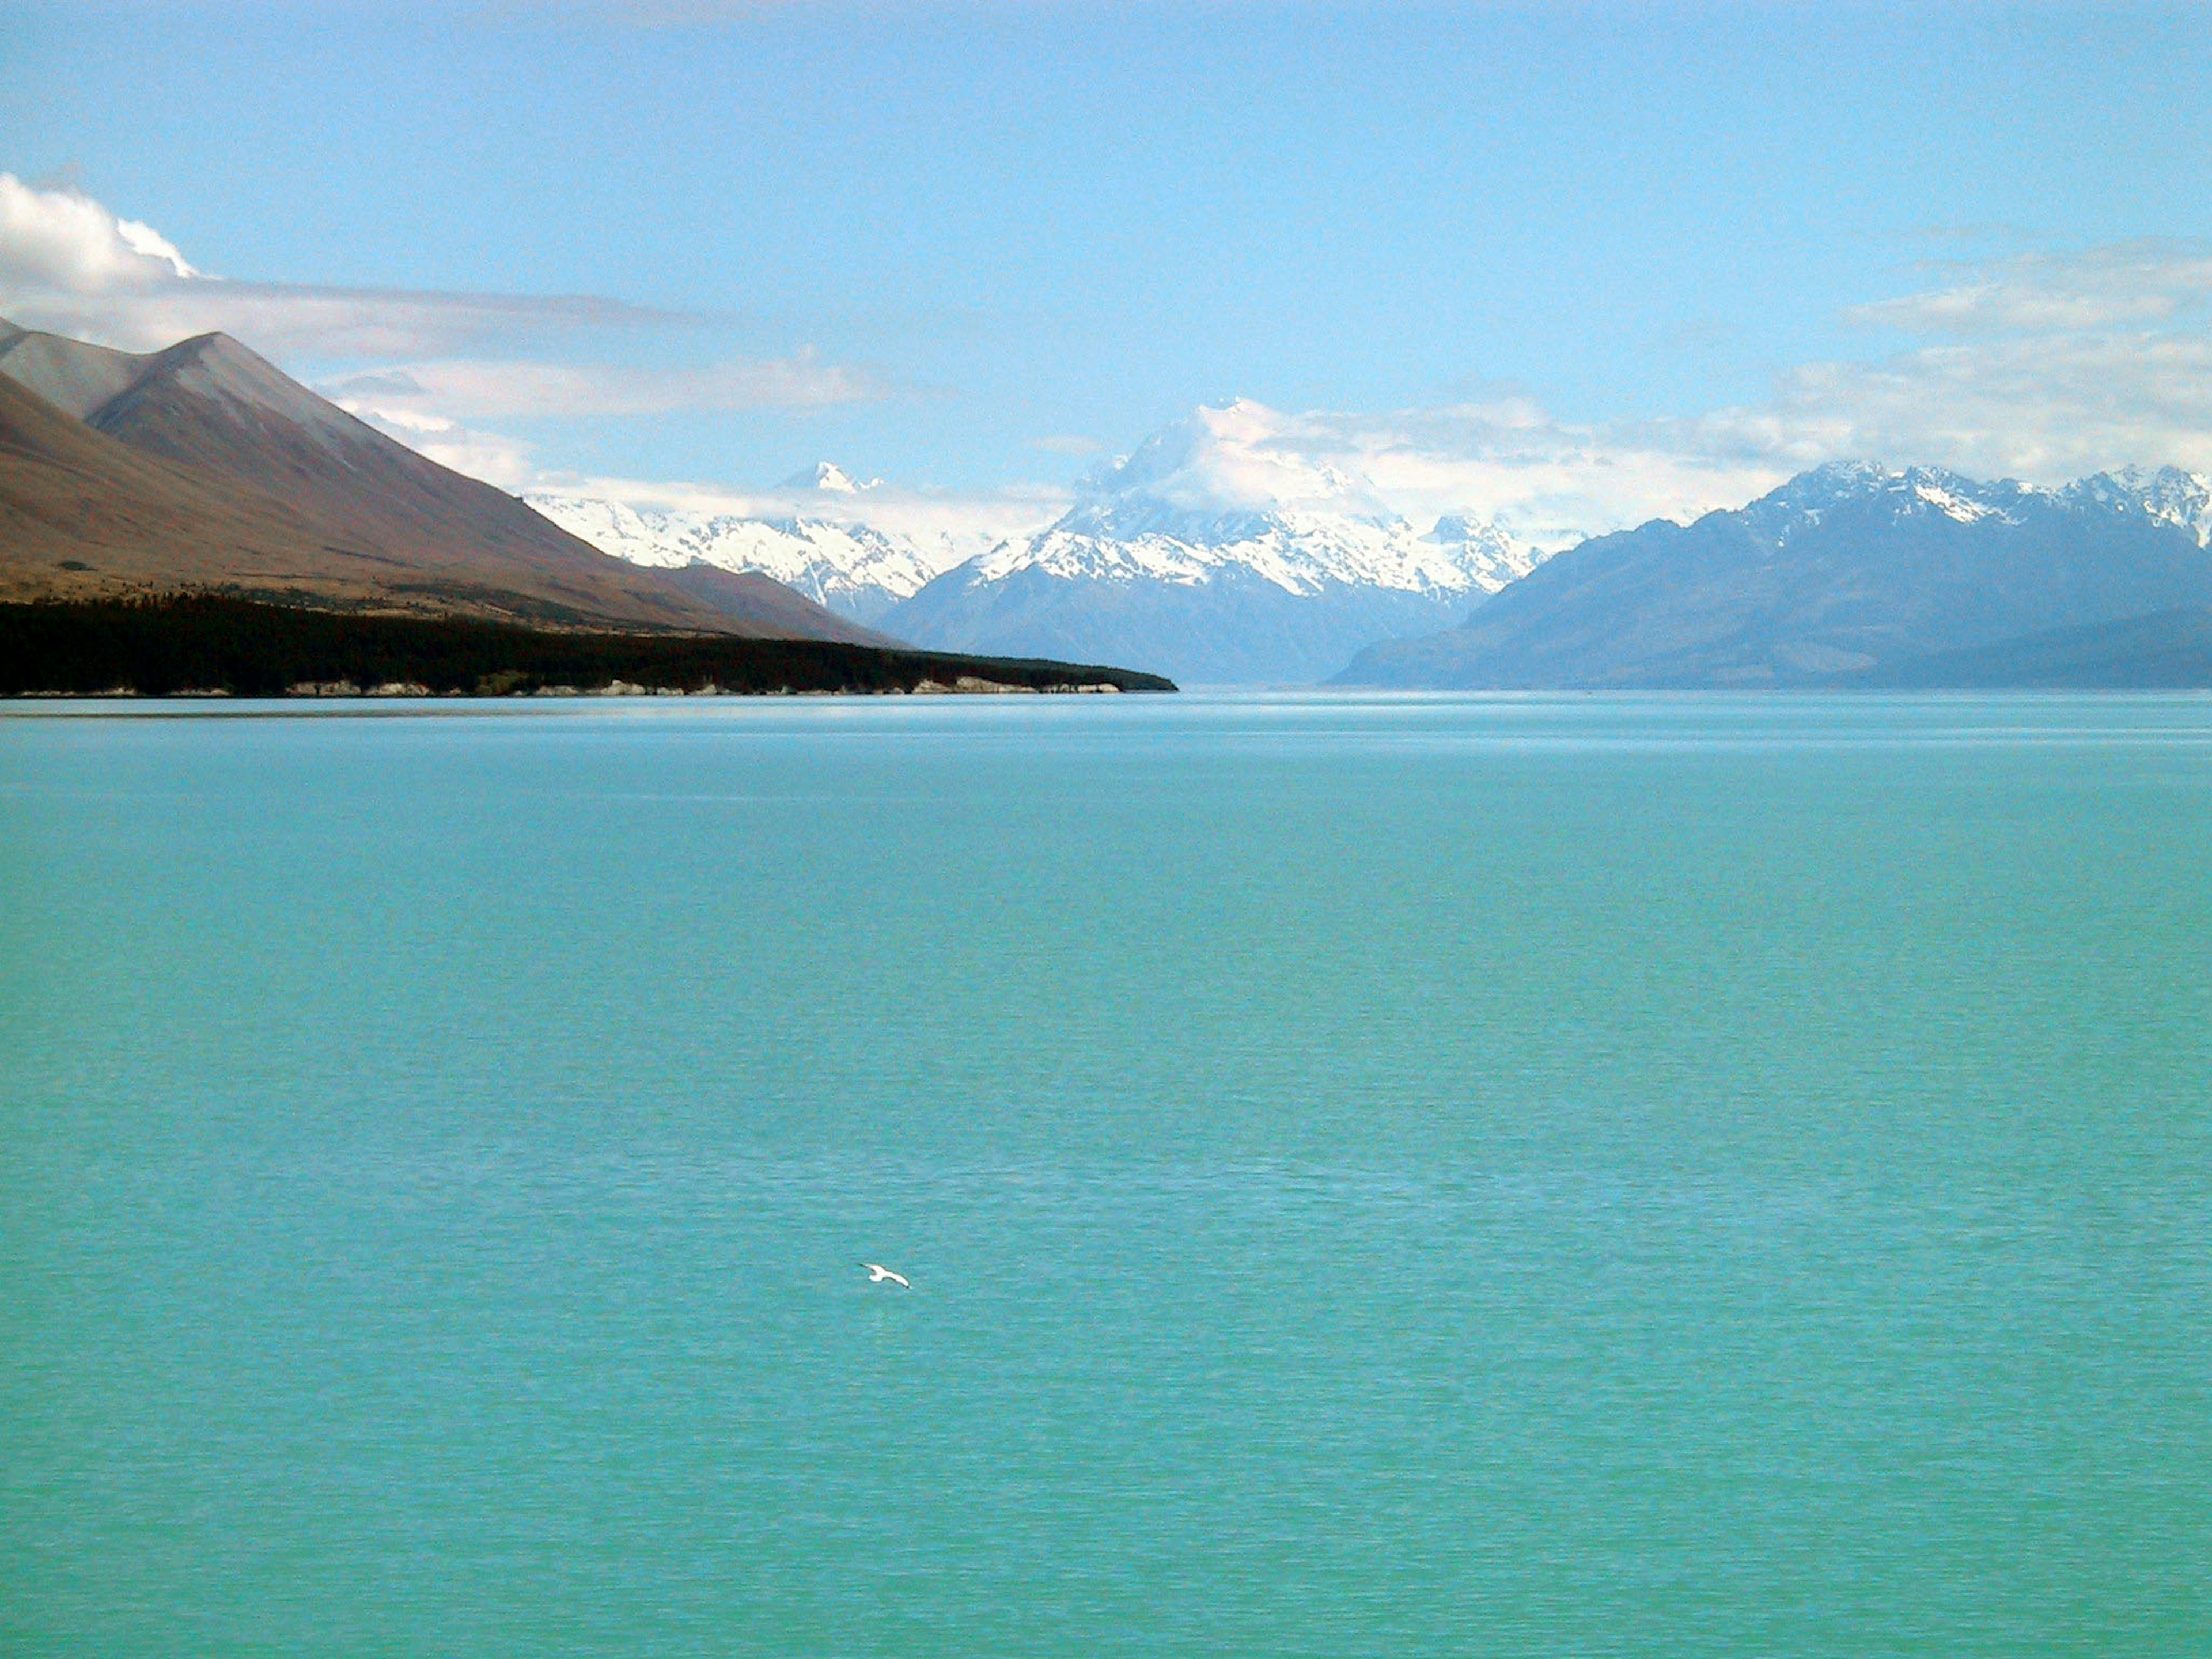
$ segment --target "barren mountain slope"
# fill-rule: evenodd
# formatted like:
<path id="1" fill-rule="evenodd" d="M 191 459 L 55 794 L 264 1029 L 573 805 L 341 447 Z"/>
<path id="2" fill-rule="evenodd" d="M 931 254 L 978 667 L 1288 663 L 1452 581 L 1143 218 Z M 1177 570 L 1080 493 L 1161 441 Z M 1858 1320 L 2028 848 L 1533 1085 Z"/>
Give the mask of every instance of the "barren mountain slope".
<path id="1" fill-rule="evenodd" d="M 850 625 L 795 594 L 684 581 L 673 572 L 644 569 L 601 553 L 499 490 L 441 467 L 327 403 L 224 335 L 204 335 L 144 357 L 10 328 L 0 333 L 0 387 L 5 387 L 9 465 L 0 501 L 0 576 L 11 594 L 215 587 L 428 614 L 479 615 L 563 625 L 623 626 L 771 636 L 851 638 Z"/>

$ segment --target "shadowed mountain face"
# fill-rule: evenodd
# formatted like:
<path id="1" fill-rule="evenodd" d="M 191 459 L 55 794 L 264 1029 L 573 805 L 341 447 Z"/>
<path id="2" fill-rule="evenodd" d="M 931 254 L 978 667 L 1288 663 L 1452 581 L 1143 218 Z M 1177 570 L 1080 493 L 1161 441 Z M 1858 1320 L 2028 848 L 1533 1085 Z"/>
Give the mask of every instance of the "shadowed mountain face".
<path id="1" fill-rule="evenodd" d="M 1945 472 L 1841 465 L 1804 475 L 1742 510 L 1711 514 L 1687 526 L 1661 521 L 1588 542 L 1549 561 L 1449 631 L 1372 647 L 1339 676 L 1339 684 L 1497 689 L 1718 687 L 1869 683 L 1910 660 L 1988 647 L 2056 629 L 2087 628 L 2212 602 L 2212 485 L 2185 472 L 2103 474 L 2056 491 L 1973 482 Z"/>
<path id="2" fill-rule="evenodd" d="M 878 638 L 778 586 L 688 580 L 682 571 L 645 570 L 601 553 L 500 490 L 441 467 L 330 404 L 228 337 L 209 334 L 141 356 L 0 325 L 0 591 L 11 598 L 213 588 L 435 615 L 471 615 L 554 623 L 869 641 Z"/>
<path id="3" fill-rule="evenodd" d="M 1419 634 L 1457 617 L 1471 601 L 1466 591 L 1442 596 L 1323 579 L 1291 589 L 1246 566 L 1224 561 L 1202 580 L 1176 580 L 1132 574 L 1071 575 L 1027 563 L 1000 572 L 966 565 L 938 579 L 885 616 L 885 626 L 939 649 L 1128 660 L 1169 665 L 1182 682 L 1200 684 L 1312 683 L 1377 637 Z"/>
<path id="4" fill-rule="evenodd" d="M 2170 690 L 2212 687 L 2212 607 L 2191 607 L 2025 635 L 1978 647 L 1911 658 L 1854 676 L 1847 684 L 1869 689 Z"/>

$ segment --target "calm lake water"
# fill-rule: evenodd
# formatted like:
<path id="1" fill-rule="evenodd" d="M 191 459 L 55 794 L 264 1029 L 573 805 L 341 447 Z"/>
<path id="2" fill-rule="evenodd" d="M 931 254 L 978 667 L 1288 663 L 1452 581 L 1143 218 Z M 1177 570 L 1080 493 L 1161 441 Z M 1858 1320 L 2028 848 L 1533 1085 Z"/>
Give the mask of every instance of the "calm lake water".
<path id="1" fill-rule="evenodd" d="M 2193 1655 L 2212 1650 L 2212 700 L 2188 697 L 1375 697 L 744 702 L 100 718 L 78 709 L 0 716 L 0 1651 L 11 1656 L 1461 1656 Z M 912 1292 L 865 1284 L 864 1259 L 907 1273 Z"/>

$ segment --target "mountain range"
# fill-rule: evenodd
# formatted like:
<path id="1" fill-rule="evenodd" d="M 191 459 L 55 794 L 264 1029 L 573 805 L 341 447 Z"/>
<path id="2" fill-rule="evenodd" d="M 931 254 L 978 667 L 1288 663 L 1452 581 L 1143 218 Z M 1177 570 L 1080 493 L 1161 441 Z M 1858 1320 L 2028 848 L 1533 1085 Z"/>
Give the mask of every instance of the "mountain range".
<path id="1" fill-rule="evenodd" d="M 1347 469 L 1316 465 L 1273 445 L 1267 411 L 1240 402 L 1175 422 L 1090 483 L 1075 505 L 1053 526 L 949 570 L 882 617 L 887 630 L 946 648 L 1056 656 L 1070 651 L 1156 664 L 1187 683 L 1304 683 L 1323 678 L 1369 642 L 1435 628 L 1526 574 L 1542 556 L 1488 522 L 1447 516 L 1424 532 L 1386 507 L 1366 479 Z"/>
<path id="2" fill-rule="evenodd" d="M 919 534 L 854 520 L 853 514 L 867 512 L 875 483 L 857 483 L 834 465 L 823 463 L 780 487 L 792 499 L 815 507 L 771 517 L 649 507 L 554 491 L 532 492 L 524 498 L 536 511 L 607 553 L 649 568 L 679 568 L 696 564 L 736 572 L 761 573 L 854 621 L 872 624 L 939 574 L 995 545 L 997 538 L 951 532 Z"/>
<path id="3" fill-rule="evenodd" d="M 0 599 L 77 599 L 195 591 L 430 616 L 475 617 L 544 624 L 882 642 L 881 637 L 762 576 L 712 567 L 651 570 L 604 553 L 500 490 L 441 467 L 334 406 L 225 334 L 198 336 L 155 353 L 131 354 L 0 323 Z"/>
<path id="4" fill-rule="evenodd" d="M 1394 512 L 1358 472 L 1316 464 L 1279 441 L 1280 420 L 1248 403 L 1198 410 L 1091 477 L 1055 522 L 984 546 L 968 532 L 901 532 L 867 522 L 877 486 L 824 465 L 783 487 L 784 500 L 818 505 L 775 520 L 639 508 L 579 496 L 538 498 L 547 511 L 436 465 L 300 386 L 234 339 L 212 333 L 137 355 L 0 324 L 0 599 L 97 599 L 191 592 L 392 614 L 882 645 L 897 637 L 942 651 L 1137 663 L 1188 681 L 1489 688 L 2212 684 L 2212 479 L 2175 469 L 2104 472 L 2057 489 L 1854 462 L 1816 468 L 1742 507 L 1603 535 L 1549 558 L 1480 518 L 1447 515 L 1424 530 Z"/>
<path id="5" fill-rule="evenodd" d="M 1448 515 L 1425 530 L 1394 513 L 1356 471 L 1314 465 L 1275 443 L 1276 418 L 1258 405 L 1241 401 L 1176 421 L 1085 483 L 1070 510 L 1044 529 L 981 549 L 897 534 L 868 523 L 864 489 L 826 466 L 818 474 L 845 496 L 817 515 L 763 520 L 650 510 L 573 497 L 532 495 L 534 506 L 599 547 L 650 565 L 695 561 L 766 572 L 830 606 L 903 639 L 939 649 L 1139 662 L 1188 683 L 1307 683 L 1327 676 L 1372 641 L 1440 629 L 1533 568 L 1544 556 L 1486 520 Z"/>
<path id="6" fill-rule="evenodd" d="M 2203 683 L 2204 664 L 2189 657 L 2190 613 L 2212 604 L 2212 479 L 2173 469 L 2105 472 L 2057 489 L 1973 480 L 1941 470 L 1839 463 L 1802 474 L 1743 508 L 1711 513 L 1686 526 L 1662 520 L 1586 542 L 1555 556 L 1450 629 L 1368 647 L 1335 679 L 1344 684 L 1510 689 L 1996 684 L 2136 684 L 2129 641 L 2162 641 L 2161 684 Z"/>

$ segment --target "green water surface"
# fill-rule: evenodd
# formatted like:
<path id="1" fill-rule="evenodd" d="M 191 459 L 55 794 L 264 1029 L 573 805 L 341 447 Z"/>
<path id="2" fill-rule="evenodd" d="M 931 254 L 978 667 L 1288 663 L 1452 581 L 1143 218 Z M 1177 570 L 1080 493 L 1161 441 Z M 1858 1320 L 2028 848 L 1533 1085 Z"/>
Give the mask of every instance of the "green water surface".
<path id="1" fill-rule="evenodd" d="M 0 1655 L 34 1656 L 2123 1656 L 2212 1653 L 2212 700 L 2186 697 L 1186 697 L 758 702 L 292 714 L 0 711 Z M 866 1284 L 863 1259 L 908 1273 L 912 1292 Z"/>

